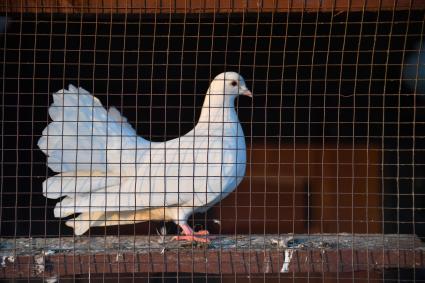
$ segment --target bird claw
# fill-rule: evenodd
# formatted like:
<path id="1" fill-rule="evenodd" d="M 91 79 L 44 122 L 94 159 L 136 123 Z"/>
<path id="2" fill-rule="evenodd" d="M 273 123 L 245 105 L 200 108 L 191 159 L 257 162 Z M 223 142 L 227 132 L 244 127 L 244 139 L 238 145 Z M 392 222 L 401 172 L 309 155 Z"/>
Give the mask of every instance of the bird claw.
<path id="1" fill-rule="evenodd" d="M 181 235 L 173 237 L 172 240 L 183 241 L 197 242 L 204 243 L 210 243 L 211 241 L 207 236 L 209 235 L 209 231 L 205 230 L 200 230 L 202 231 L 193 232 L 189 235 Z"/>
<path id="2" fill-rule="evenodd" d="M 206 243 L 210 243 L 211 241 L 208 236 L 209 232 L 206 230 L 196 231 L 198 232 L 193 231 L 189 225 L 185 224 L 180 224 L 180 226 L 182 230 L 182 235 L 176 236 L 172 238 L 172 240 L 183 241 L 195 242 Z"/>
<path id="3" fill-rule="evenodd" d="M 210 243 L 211 241 L 209 238 L 205 237 L 197 237 L 194 235 L 183 235 L 179 236 L 174 236 L 172 239 L 172 240 L 181 241 L 198 242 L 201 243 Z"/>
<path id="4" fill-rule="evenodd" d="M 205 236 L 209 235 L 209 231 L 207 230 L 201 230 L 193 233 L 194 235 Z"/>

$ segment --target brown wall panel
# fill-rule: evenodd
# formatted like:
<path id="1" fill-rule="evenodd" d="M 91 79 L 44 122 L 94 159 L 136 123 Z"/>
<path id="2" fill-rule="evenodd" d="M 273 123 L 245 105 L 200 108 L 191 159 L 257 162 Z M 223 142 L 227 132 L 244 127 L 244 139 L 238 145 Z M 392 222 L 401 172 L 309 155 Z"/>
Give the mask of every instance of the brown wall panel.
<path id="1" fill-rule="evenodd" d="M 235 192 L 214 207 L 209 213 L 209 217 L 221 219 L 221 227 L 211 232 L 228 234 L 239 233 L 338 233 L 344 232 L 359 233 L 377 233 L 382 232 L 380 173 L 380 151 L 374 148 L 368 148 L 364 145 L 355 147 L 330 145 L 324 147 L 316 145 L 295 145 L 266 145 L 257 144 L 253 148 L 248 150 L 248 162 L 247 175 Z"/>

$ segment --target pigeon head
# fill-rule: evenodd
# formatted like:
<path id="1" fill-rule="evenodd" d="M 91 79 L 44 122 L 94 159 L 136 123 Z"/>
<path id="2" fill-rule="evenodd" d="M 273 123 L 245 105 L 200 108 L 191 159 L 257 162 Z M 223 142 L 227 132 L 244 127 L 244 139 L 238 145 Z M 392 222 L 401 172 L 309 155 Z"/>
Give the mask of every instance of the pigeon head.
<path id="1" fill-rule="evenodd" d="M 244 95 L 252 97 L 252 93 L 248 89 L 242 76 L 235 72 L 225 72 L 216 76 L 210 85 L 208 93 L 214 95 L 219 95 L 224 96 L 224 99 L 228 99 L 233 100 L 236 96 L 240 95 Z"/>

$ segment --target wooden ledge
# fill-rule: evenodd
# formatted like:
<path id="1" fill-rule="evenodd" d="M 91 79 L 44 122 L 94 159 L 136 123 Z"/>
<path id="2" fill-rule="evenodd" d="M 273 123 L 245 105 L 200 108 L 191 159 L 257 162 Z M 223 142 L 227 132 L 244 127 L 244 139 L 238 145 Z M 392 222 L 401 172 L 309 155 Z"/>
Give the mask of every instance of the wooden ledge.
<path id="1" fill-rule="evenodd" d="M 374 234 L 313 234 L 311 235 L 257 235 L 223 236 L 215 237 L 209 245 L 194 245 L 184 242 L 171 241 L 171 236 L 151 236 L 91 237 L 33 238 L 1 239 L 0 250 L 1 278 L 56 277 L 92 273 L 134 273 L 178 272 L 224 274 L 249 274 L 307 272 L 348 272 L 389 268 L 425 268 L 424 244 L 414 235 Z"/>

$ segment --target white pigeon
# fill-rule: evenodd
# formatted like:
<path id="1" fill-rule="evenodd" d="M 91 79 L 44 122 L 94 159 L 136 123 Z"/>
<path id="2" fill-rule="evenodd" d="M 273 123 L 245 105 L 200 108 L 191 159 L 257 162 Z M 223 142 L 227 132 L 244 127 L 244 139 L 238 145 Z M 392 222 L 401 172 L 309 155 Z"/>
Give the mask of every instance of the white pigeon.
<path id="1" fill-rule="evenodd" d="M 53 94 L 54 102 L 48 110 L 53 121 L 45 128 L 37 145 L 48 157 L 47 163 L 52 170 L 60 173 L 45 180 L 43 184 L 43 195 L 51 199 L 64 198 L 56 204 L 54 211 L 55 217 L 62 218 L 76 214 L 74 218 L 67 221 L 66 225 L 72 227 L 76 236 L 85 233 L 90 227 L 129 224 L 151 220 L 173 221 L 181 227 L 184 236 L 176 237 L 183 240 L 208 241 L 204 236 L 208 231 L 195 232 L 187 225 L 187 220 L 192 213 L 205 211 L 233 191 L 244 178 L 246 167 L 246 146 L 243 131 L 234 106 L 234 99 L 241 94 L 253 97 L 241 76 L 234 72 L 225 72 L 215 77 L 208 89 L 199 120 L 195 128 L 184 136 L 164 142 L 152 142 L 138 136 L 132 127 L 116 108 L 112 107 L 107 111 L 98 99 L 82 88 L 77 88 L 72 85 Z"/>

